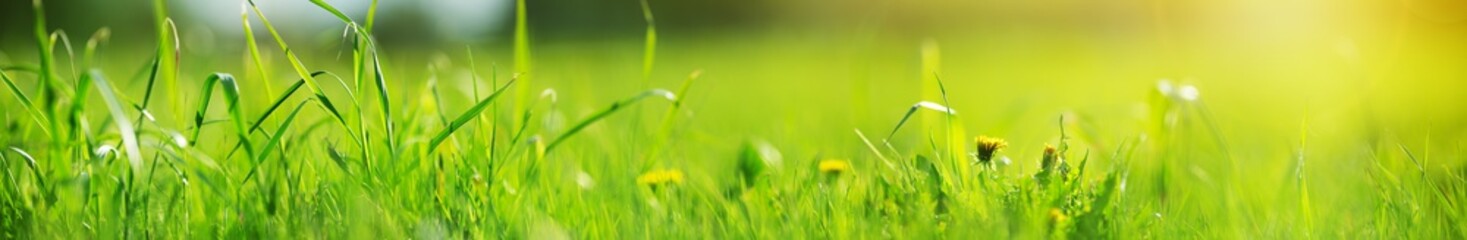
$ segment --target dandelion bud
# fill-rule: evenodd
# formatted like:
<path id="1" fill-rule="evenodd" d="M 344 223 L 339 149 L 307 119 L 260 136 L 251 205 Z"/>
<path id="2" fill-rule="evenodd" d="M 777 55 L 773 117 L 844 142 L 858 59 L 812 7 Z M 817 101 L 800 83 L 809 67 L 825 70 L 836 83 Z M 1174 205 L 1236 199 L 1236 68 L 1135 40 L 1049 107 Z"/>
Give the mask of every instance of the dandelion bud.
<path id="1" fill-rule="evenodd" d="M 1042 159 L 1041 164 L 1042 169 L 1047 170 L 1052 170 L 1056 164 L 1059 160 L 1059 156 L 1055 147 L 1050 145 L 1046 145 L 1043 155 Z"/>

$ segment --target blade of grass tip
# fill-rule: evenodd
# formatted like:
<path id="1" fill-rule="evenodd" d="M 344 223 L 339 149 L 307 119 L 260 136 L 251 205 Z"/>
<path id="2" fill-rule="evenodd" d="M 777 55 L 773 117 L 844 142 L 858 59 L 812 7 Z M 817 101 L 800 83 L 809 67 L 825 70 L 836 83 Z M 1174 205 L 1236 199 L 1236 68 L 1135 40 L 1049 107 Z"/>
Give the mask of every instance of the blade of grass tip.
<path id="1" fill-rule="evenodd" d="M 54 203 L 57 199 L 55 191 L 51 185 L 46 183 L 48 182 L 43 174 L 43 171 L 38 168 L 39 167 L 34 157 L 24 150 L 14 147 L 10 147 L 10 149 L 23 157 L 26 161 L 26 163 L 32 171 L 33 174 L 42 193 L 43 199 L 48 204 Z M 1 158 L 4 154 L 0 154 Z"/>
<path id="2" fill-rule="evenodd" d="M 348 123 L 327 97 L 320 86 L 301 61 L 293 51 L 283 39 L 283 38 L 253 0 L 246 1 L 250 7 L 256 14 L 279 46 L 285 53 L 288 61 L 297 74 L 303 79 L 305 79 L 306 85 L 318 99 L 317 103 L 324 108 L 336 118 L 340 123 L 362 148 L 364 152 L 369 148 L 365 146 L 361 139 L 356 139 L 357 133 L 351 130 Z"/>
<path id="3" fill-rule="evenodd" d="M 381 55 L 379 54 L 373 54 L 373 66 L 376 86 L 378 91 L 381 119 L 386 132 L 388 143 L 389 156 L 396 157 L 396 148 L 397 144 L 395 140 L 396 136 L 394 125 L 391 115 L 391 109 L 388 89 L 381 64 L 381 60 L 377 58 Z"/>
<path id="4" fill-rule="evenodd" d="M 463 125 L 481 115 L 477 114 L 481 112 L 490 105 L 507 89 L 514 85 L 517 79 L 510 79 L 506 84 L 495 91 L 488 97 L 480 101 L 452 122 L 444 129 L 434 136 L 430 141 L 427 149 L 430 153 L 435 150 L 439 145 Z"/>
<path id="5" fill-rule="evenodd" d="M 347 25 L 347 29 L 356 34 L 354 38 L 353 65 L 353 72 L 359 87 L 360 87 L 365 75 L 362 71 L 365 67 L 365 57 L 369 49 L 372 54 L 377 53 L 371 39 L 370 30 L 371 26 L 370 21 L 375 15 L 377 1 L 373 0 L 369 10 L 369 22 L 366 28 L 360 28 L 354 20 L 333 6 L 321 0 L 311 0 L 311 2 L 334 16 Z M 378 62 L 376 71 L 379 81 L 382 77 L 379 63 Z M 374 55 L 373 61 L 380 61 Z"/>
<path id="6" fill-rule="evenodd" d="M 68 58 L 67 64 L 69 65 L 69 72 L 72 77 L 78 77 L 75 62 L 76 60 L 73 48 L 68 35 L 64 30 L 59 29 L 50 33 L 50 49 L 47 51 L 53 51 L 58 42 L 60 42 L 67 54 Z"/>
<path id="7" fill-rule="evenodd" d="M 492 104 L 487 120 L 483 117 L 478 118 L 478 125 L 489 127 L 489 156 L 496 156 L 497 152 L 497 137 L 498 129 L 497 125 L 498 107 L 499 104 Z M 472 95 L 475 100 L 480 98 L 480 89 L 479 85 L 480 77 L 477 71 L 477 67 L 473 51 L 471 46 L 465 45 L 465 54 L 469 62 L 471 79 Z M 491 74 L 490 78 L 494 79 L 497 71 L 491 66 Z M 497 86 L 497 80 L 491 80 L 491 86 Z"/>
<path id="8" fill-rule="evenodd" d="M 378 0 L 372 0 L 369 6 L 368 11 L 366 18 L 365 24 L 365 28 L 364 30 L 370 33 L 373 27 L 376 14 L 378 7 Z"/>
<path id="9" fill-rule="evenodd" d="M 139 112 L 138 117 L 134 121 L 140 125 L 144 116 L 142 112 L 146 110 L 152 97 L 156 81 L 161 65 L 161 59 L 164 57 L 156 54 L 151 62 L 149 77 L 148 77 L 143 100 L 136 108 Z"/>
<path id="10" fill-rule="evenodd" d="M 946 144 L 949 158 L 947 162 L 955 168 L 960 176 L 968 176 L 972 172 L 970 164 L 964 164 L 964 160 L 960 157 L 968 155 L 963 145 L 966 133 L 959 120 L 957 115 L 952 113 L 952 109 L 947 109 L 945 116 L 947 127 L 946 131 L 947 135 Z M 951 106 L 944 83 L 938 73 L 933 71 L 932 75 L 938 86 L 939 92 L 945 106 Z M 971 178 L 965 177 L 959 177 L 959 187 L 964 187 Z"/>
<path id="11" fill-rule="evenodd" d="M 358 87 L 359 92 L 366 75 L 363 70 L 365 69 L 365 57 L 370 44 L 370 35 L 363 29 L 359 28 L 355 21 L 345 14 L 326 2 L 319 0 L 309 0 L 319 8 L 326 11 L 347 25 L 347 30 L 354 33 L 353 42 L 353 75 Z M 375 0 L 372 7 L 375 8 Z"/>
<path id="12" fill-rule="evenodd" d="M 190 145 L 196 145 L 199 135 L 204 123 L 206 114 L 212 98 L 212 91 L 219 78 L 217 76 L 211 75 L 203 82 L 200 92 L 201 98 L 194 119 L 194 127 L 190 139 Z"/>
<path id="13" fill-rule="evenodd" d="M 2 71 L 0 71 L 0 80 L 3 80 L 6 85 L 11 92 L 31 114 L 32 119 L 36 122 L 47 136 L 53 136 L 46 124 L 50 121 L 41 109 L 33 103 L 29 97 L 24 92 L 24 91 L 18 88 L 10 77 Z"/>
<path id="14" fill-rule="evenodd" d="M 279 127 L 266 143 L 261 151 L 257 156 L 259 156 L 263 159 L 267 159 L 283 137 L 285 132 L 298 114 L 311 99 L 307 99 L 299 104 L 291 112 L 282 122 L 281 127 Z M 256 173 L 260 166 L 265 165 L 263 161 L 254 165 L 241 182 L 241 184 L 247 183 L 255 173 Z"/>
<path id="15" fill-rule="evenodd" d="M 286 43 L 283 38 L 255 3 L 253 0 L 247 1 L 249 8 L 253 10 L 259 18 L 270 34 L 279 46 L 285 53 L 288 61 L 297 74 L 302 78 L 306 80 L 306 85 L 311 91 L 317 95 L 324 95 L 319 85 L 313 77 L 308 72 L 300 60 Z M 330 104 L 327 101 L 320 101 L 324 105 Z"/>
<path id="16" fill-rule="evenodd" d="M 78 82 L 75 87 L 70 111 L 72 122 L 74 124 L 73 129 L 77 129 L 80 125 L 79 122 L 83 122 L 84 103 L 88 101 L 89 91 L 91 83 L 89 78 L 79 78 Z M 98 46 L 107 41 L 110 37 L 110 28 L 103 27 L 96 31 L 89 39 L 83 54 L 83 67 L 89 70 L 92 66 L 92 61 Z M 86 136 L 80 130 L 74 130 L 72 134 L 76 134 Z"/>
<path id="17" fill-rule="evenodd" d="M 253 33 L 252 24 L 250 24 L 249 17 L 248 5 L 242 2 L 241 9 L 241 21 L 248 51 L 255 68 L 261 79 L 267 79 L 271 76 L 268 72 Z M 260 81 L 263 83 L 266 95 L 273 95 L 272 88 L 269 81 Z"/>
<path id="18" fill-rule="evenodd" d="M 326 110 L 336 119 L 338 123 L 358 146 L 365 159 L 373 159 L 372 148 L 367 145 L 367 140 L 362 138 L 366 136 L 366 129 L 353 130 L 348 122 L 325 94 L 312 75 L 308 73 L 307 69 L 285 42 L 279 33 L 265 16 L 253 0 L 247 1 L 249 8 L 254 11 L 281 49 L 283 49 L 288 61 L 297 74 L 303 79 L 305 79 L 305 84 L 314 94 L 317 99 L 318 106 L 320 106 Z M 368 161 L 368 171 L 370 174 L 370 161 Z"/>
<path id="19" fill-rule="evenodd" d="M 47 183 L 47 179 L 44 175 L 42 170 L 40 170 L 38 165 L 35 159 L 27 152 L 19 148 L 15 147 L 10 147 L 10 149 L 18 154 L 27 161 L 24 163 L 31 169 L 32 173 L 36 179 L 37 183 L 42 190 L 49 192 L 49 188 Z"/>
<path id="20" fill-rule="evenodd" d="M 340 20 L 348 24 L 354 24 L 354 21 L 349 18 L 348 16 L 331 5 L 321 0 L 310 0 L 310 2 L 316 5 L 322 9 L 327 11 Z"/>
<path id="21" fill-rule="evenodd" d="M 650 87 L 651 75 L 655 58 L 657 38 L 655 21 L 648 0 L 641 0 L 640 3 L 644 18 L 647 26 L 645 37 L 642 76 L 643 74 L 643 88 Z"/>
<path id="22" fill-rule="evenodd" d="M 259 131 L 263 123 L 286 102 L 286 100 L 296 92 L 304 85 L 305 81 L 304 79 L 300 79 L 289 87 L 268 107 L 264 113 L 253 121 L 248 129 L 247 133 L 253 133 Z M 244 143 L 240 142 L 235 145 L 225 157 L 226 159 L 232 156 L 234 152 L 241 148 Z M 328 73 L 325 71 L 317 71 L 312 73 L 312 76 L 317 76 Z M 203 112 L 205 106 L 200 107 L 202 113 Z M 205 124 L 205 122 L 201 122 L 198 124 Z M 196 141 L 197 136 L 193 137 Z M 200 125 L 195 128 L 202 126 Z"/>
<path id="23" fill-rule="evenodd" d="M 155 0 L 153 4 L 154 8 L 154 19 L 156 23 L 157 43 L 157 55 L 160 60 L 161 70 L 159 76 L 167 88 L 166 91 L 173 94 L 167 94 L 168 100 L 171 104 L 170 108 L 174 116 L 174 120 L 182 122 L 181 116 L 183 103 L 180 99 L 182 94 L 176 94 L 180 92 L 177 77 L 181 54 L 181 42 L 177 33 L 177 27 L 174 21 L 167 16 L 167 0 Z M 169 43 L 169 39 L 172 39 L 172 44 Z"/>
<path id="24" fill-rule="evenodd" d="M 260 127 L 264 122 L 269 117 L 281 106 L 285 103 L 287 99 L 300 89 L 305 82 L 305 79 L 300 79 L 289 87 L 267 108 L 265 112 L 252 123 L 248 130 L 250 132 L 258 131 Z M 322 75 L 328 73 L 325 71 L 316 71 L 311 74 L 313 77 Z"/>
<path id="25" fill-rule="evenodd" d="M 607 108 L 590 116 L 574 125 L 566 131 L 560 135 L 547 145 L 545 150 L 546 154 L 550 153 L 557 146 L 565 140 L 592 124 L 624 107 L 638 102 L 648 97 L 656 96 L 660 96 L 670 101 L 677 101 L 677 96 L 672 92 L 661 89 L 652 89 L 632 97 L 615 102 Z"/>
<path id="26" fill-rule="evenodd" d="M 514 112 L 526 111 L 526 104 L 531 96 L 529 92 L 533 82 L 531 78 L 532 65 L 527 18 L 526 0 L 515 0 L 515 16 L 513 38 L 513 52 L 514 74 L 519 74 L 518 80 L 522 82 L 516 89 L 515 104 Z"/>
<path id="27" fill-rule="evenodd" d="M 920 101 L 911 107 L 883 141 L 888 142 L 901 127 L 909 120 L 911 116 L 919 110 L 924 108 L 953 115 L 956 115 L 956 112 L 942 105 L 936 103 L 925 101 Z"/>
<path id="28" fill-rule="evenodd" d="M 50 49 L 52 49 L 51 42 L 48 38 L 43 1 L 39 0 L 33 0 L 33 7 L 35 15 L 34 28 L 34 36 L 37 43 L 37 49 L 40 60 L 39 79 L 39 84 L 42 91 L 37 97 L 41 99 L 43 107 L 49 115 L 56 102 L 57 92 L 54 81 L 56 81 L 54 73 L 54 57 Z M 54 118 L 48 118 L 52 120 L 49 127 L 55 127 Z"/>
<path id="29" fill-rule="evenodd" d="M 143 101 L 135 107 L 140 112 L 135 121 L 136 127 L 140 127 L 153 95 L 155 84 L 159 78 L 166 78 L 170 81 L 177 81 L 170 76 L 160 76 L 160 74 L 168 75 L 170 72 L 162 71 L 170 58 L 167 41 L 165 38 L 168 34 L 165 29 L 159 29 L 160 33 L 157 48 L 159 48 L 155 54 L 151 63 Z M 176 26 L 174 26 L 172 20 L 164 19 L 164 26 L 169 26 L 176 30 Z M 176 88 L 176 82 L 169 82 L 170 92 L 177 93 Z M 179 42 L 175 37 L 174 47 L 173 52 L 177 52 Z M 170 94 L 173 102 L 177 102 L 177 94 Z M 177 61 L 177 55 L 172 55 L 173 62 Z M 175 72 L 178 69 L 174 68 Z"/>
<path id="30" fill-rule="evenodd" d="M 253 149 L 249 139 L 249 133 L 244 126 L 245 122 L 242 105 L 241 107 L 242 102 L 239 98 L 241 95 L 239 91 L 238 85 L 232 75 L 221 73 L 211 74 L 209 78 L 215 79 L 221 83 L 223 88 L 227 109 L 231 119 L 235 126 L 240 143 L 243 144 L 248 158 L 254 160 L 256 156 L 253 156 Z"/>
<path id="31" fill-rule="evenodd" d="M 125 153 L 135 175 L 142 167 L 142 158 L 136 134 L 132 125 L 124 112 L 121 104 L 109 82 L 102 76 L 100 70 L 93 69 L 82 77 L 86 78 L 90 78 L 101 94 L 118 128 L 123 141 Z"/>
<path id="32" fill-rule="evenodd" d="M 657 157 L 666 143 L 671 134 L 673 121 L 676 117 L 679 110 L 680 110 L 687 95 L 686 94 L 692 83 L 702 74 L 702 70 L 695 70 L 684 81 L 675 95 L 680 97 L 673 101 L 672 106 L 665 112 L 654 144 L 645 161 L 648 165 L 643 168 L 656 166 L 660 158 Z"/>

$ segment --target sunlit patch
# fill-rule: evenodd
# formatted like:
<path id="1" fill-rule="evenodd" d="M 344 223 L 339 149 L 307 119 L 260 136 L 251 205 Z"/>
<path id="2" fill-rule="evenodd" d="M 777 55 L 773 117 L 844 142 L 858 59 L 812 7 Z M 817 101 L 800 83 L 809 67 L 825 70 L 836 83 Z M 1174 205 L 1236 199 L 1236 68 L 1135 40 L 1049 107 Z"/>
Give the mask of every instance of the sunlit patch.
<path id="1" fill-rule="evenodd" d="M 578 185 L 584 190 L 590 190 L 595 186 L 595 182 L 593 178 L 587 173 L 583 171 L 578 171 L 576 175 L 576 181 Z"/>
<path id="2" fill-rule="evenodd" d="M 1163 96 L 1170 97 L 1174 95 L 1176 91 L 1174 85 L 1170 79 L 1160 79 L 1157 83 L 1156 90 Z"/>
<path id="3" fill-rule="evenodd" d="M 171 135 L 174 144 L 178 146 L 178 147 L 185 148 L 189 146 L 189 142 L 188 139 L 183 136 L 183 135 L 176 132 L 169 132 L 169 135 Z"/>
<path id="4" fill-rule="evenodd" d="M 1188 101 L 1194 101 L 1198 99 L 1199 95 L 1199 91 L 1195 86 L 1189 85 L 1184 85 L 1178 90 L 1177 94 L 1180 99 Z"/>

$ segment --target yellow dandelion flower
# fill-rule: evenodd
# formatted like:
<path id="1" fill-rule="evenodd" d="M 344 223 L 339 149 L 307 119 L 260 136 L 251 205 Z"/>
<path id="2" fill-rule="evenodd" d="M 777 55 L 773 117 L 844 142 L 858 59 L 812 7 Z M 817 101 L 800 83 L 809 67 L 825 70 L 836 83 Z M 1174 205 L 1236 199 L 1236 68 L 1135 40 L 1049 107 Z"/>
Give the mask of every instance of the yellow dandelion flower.
<path id="1" fill-rule="evenodd" d="M 681 171 L 673 169 L 664 169 L 662 170 L 656 170 L 650 171 L 639 176 L 637 179 L 638 184 L 651 186 L 654 185 L 659 185 L 673 183 L 682 183 L 684 176 Z"/>
<path id="2" fill-rule="evenodd" d="M 994 138 L 986 136 L 980 136 L 975 139 L 978 151 L 978 158 L 981 163 L 987 163 L 991 162 L 994 153 L 1003 148 L 1007 147 L 1007 143 L 1005 140 L 998 138 Z"/>
<path id="3" fill-rule="evenodd" d="M 838 159 L 827 159 L 819 162 L 818 167 L 819 171 L 829 174 L 840 174 L 844 172 L 850 171 L 852 168 L 851 164 L 847 161 Z"/>

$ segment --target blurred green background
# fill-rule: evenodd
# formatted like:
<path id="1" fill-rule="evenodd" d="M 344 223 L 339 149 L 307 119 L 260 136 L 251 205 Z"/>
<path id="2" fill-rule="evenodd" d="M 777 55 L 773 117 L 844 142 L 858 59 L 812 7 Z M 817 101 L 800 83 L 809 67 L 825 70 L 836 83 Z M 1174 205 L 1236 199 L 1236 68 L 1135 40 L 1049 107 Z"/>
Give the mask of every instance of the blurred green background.
<path id="1" fill-rule="evenodd" d="M 1348 1 L 993 1 L 989 0 L 855 1 L 796 0 L 776 1 L 650 0 L 659 28 L 659 48 L 652 82 L 669 88 L 694 69 L 704 69 L 706 79 L 694 90 L 699 117 L 729 121 L 706 121 L 715 136 L 781 136 L 793 131 L 831 133 L 831 139 L 846 139 L 851 127 L 874 128 L 891 125 L 905 107 L 921 99 L 919 50 L 925 41 L 940 49 L 941 76 L 949 85 L 954 107 L 978 116 L 963 118 L 978 130 L 1032 129 L 1037 132 L 990 133 L 1040 137 L 1047 121 L 1064 112 L 1087 113 L 1107 127 L 1105 137 L 1119 139 L 1136 133 L 1129 122 L 1145 113 L 1141 103 L 1161 78 L 1196 86 L 1235 140 L 1292 142 L 1271 137 L 1276 131 L 1295 132 L 1304 116 L 1311 115 L 1319 134 L 1355 134 L 1367 130 L 1417 134 L 1433 129 L 1442 137 L 1462 134 L 1467 96 L 1467 2 L 1445 0 Z M 637 1 L 625 0 L 528 0 L 538 88 L 556 88 L 566 101 L 594 106 L 639 89 L 644 24 Z M 483 75 L 493 63 L 508 77 L 511 0 L 441 0 L 433 1 L 384 1 L 376 30 L 390 62 L 398 69 L 393 84 L 409 90 L 423 87 L 431 63 L 444 63 L 447 84 L 467 85 L 465 47 L 472 46 Z M 111 28 L 115 48 L 103 48 L 104 67 L 115 74 L 134 74 L 147 60 L 151 39 L 150 4 L 144 1 L 47 0 L 51 28 L 65 30 L 78 45 L 97 28 Z M 170 12 L 181 33 L 184 80 L 218 71 L 247 75 L 238 15 L 242 1 L 170 1 Z M 261 9 L 281 24 L 288 40 L 322 69 L 347 69 L 348 49 L 339 39 L 344 26 L 306 1 L 260 0 Z M 34 58 L 29 1 L 5 1 L 0 8 L 0 63 L 13 64 Z M 368 1 L 327 1 L 360 18 Z M 290 71 L 274 71 L 273 82 L 292 79 Z M 267 40 L 262 50 L 278 52 Z"/>

